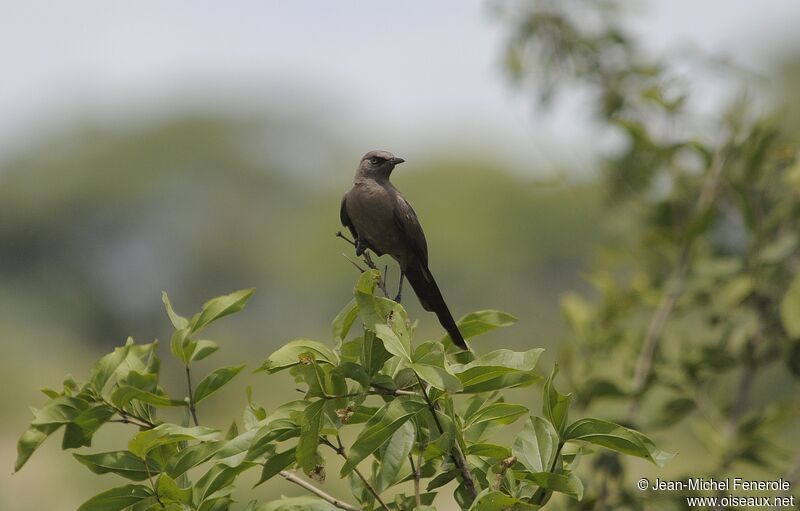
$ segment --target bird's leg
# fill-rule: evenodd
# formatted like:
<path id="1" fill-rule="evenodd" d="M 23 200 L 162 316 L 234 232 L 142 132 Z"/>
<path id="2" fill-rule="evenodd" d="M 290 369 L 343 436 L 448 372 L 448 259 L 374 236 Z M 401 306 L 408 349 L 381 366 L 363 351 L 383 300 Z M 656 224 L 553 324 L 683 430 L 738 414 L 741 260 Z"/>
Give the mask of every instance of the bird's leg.
<path id="1" fill-rule="evenodd" d="M 355 242 L 356 256 L 360 256 L 365 253 L 368 247 L 364 242 L 357 238 Z"/>
<path id="2" fill-rule="evenodd" d="M 394 302 L 401 303 L 402 293 L 403 284 L 404 280 L 404 276 L 405 276 L 403 271 L 401 268 L 400 272 L 400 276 L 398 292 L 395 298 L 394 297 Z"/>

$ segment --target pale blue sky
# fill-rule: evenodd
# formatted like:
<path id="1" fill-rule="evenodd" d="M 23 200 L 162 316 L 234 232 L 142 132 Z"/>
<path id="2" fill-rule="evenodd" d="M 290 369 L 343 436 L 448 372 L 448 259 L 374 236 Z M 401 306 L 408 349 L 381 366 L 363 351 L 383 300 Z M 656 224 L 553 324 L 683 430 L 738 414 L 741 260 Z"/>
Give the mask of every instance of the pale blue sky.
<path id="1" fill-rule="evenodd" d="M 209 105 L 247 109 L 262 103 L 336 120 L 341 140 L 355 147 L 391 147 L 399 153 L 436 151 L 442 141 L 455 139 L 482 145 L 508 156 L 509 160 L 570 158 L 590 138 L 591 130 L 571 113 L 562 113 L 546 120 L 535 116 L 529 102 L 507 84 L 499 70 L 505 28 L 480 0 L 333 2 L 328 0 L 227 2 L 195 1 L 95 1 L 75 2 L 16 2 L 5 4 L 0 22 L 0 59 L 4 73 L 0 85 L 0 155 L 34 136 L 72 121 L 76 115 L 108 119 L 144 119 L 182 106 Z M 655 1 L 639 2 L 630 25 L 656 51 L 688 44 L 731 55 L 748 65 L 759 65 L 769 48 L 791 38 L 800 22 L 800 4 L 797 0 Z"/>

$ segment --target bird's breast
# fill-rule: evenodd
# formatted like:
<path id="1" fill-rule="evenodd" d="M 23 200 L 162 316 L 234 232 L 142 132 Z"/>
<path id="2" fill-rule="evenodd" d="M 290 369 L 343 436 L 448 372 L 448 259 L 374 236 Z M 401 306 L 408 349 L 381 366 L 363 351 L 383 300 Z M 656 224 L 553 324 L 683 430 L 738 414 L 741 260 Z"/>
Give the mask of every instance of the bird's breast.
<path id="1" fill-rule="evenodd" d="M 377 184 L 356 184 L 346 197 L 346 206 L 348 215 L 355 228 L 359 238 L 365 241 L 380 253 L 388 254 L 397 259 L 402 250 L 401 233 L 395 220 L 394 213 L 396 197 L 389 190 Z"/>

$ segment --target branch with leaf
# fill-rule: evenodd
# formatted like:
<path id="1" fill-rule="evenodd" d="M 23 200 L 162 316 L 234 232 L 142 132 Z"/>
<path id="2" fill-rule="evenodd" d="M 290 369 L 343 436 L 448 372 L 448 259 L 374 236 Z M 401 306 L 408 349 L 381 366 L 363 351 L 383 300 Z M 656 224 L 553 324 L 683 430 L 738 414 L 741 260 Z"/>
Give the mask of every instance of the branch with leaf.
<path id="1" fill-rule="evenodd" d="M 530 386 L 541 378 L 535 370 L 541 348 L 520 352 L 498 349 L 479 356 L 456 349 L 447 338 L 414 344 L 411 323 L 402 305 L 374 294 L 380 273 L 372 269 L 359 275 L 352 300 L 333 320 L 334 347 L 306 338 L 289 342 L 271 354 L 257 371 L 271 375 L 288 371 L 303 388 L 303 399 L 290 401 L 269 412 L 254 402 L 249 388 L 243 422 L 232 421 L 226 432 L 200 423 L 198 407 L 241 372 L 243 365 L 217 368 L 192 385 L 193 363 L 217 352 L 218 344 L 198 337 L 205 325 L 243 309 L 253 290 L 242 290 L 207 302 L 191 320 L 177 314 L 165 293 L 162 300 L 175 329 L 170 342 L 171 353 L 184 365 L 187 378 L 187 397 L 170 397 L 159 383 L 158 343 L 137 344 L 131 340 L 99 360 L 84 384 L 67 379 L 62 390 L 45 390 L 48 399 L 19 441 L 16 467 L 18 471 L 46 438 L 64 426 L 63 449 L 90 447 L 93 435 L 108 423 L 122 422 L 136 427 L 125 449 L 107 452 L 75 452 L 75 459 L 95 474 L 112 473 L 130 481 L 88 499 L 79 510 L 228 510 L 234 504 L 234 484 L 244 471 L 259 470 L 258 484 L 278 476 L 310 493 L 305 497 L 284 498 L 266 503 L 249 502 L 245 510 L 320 509 L 431 509 L 435 496 L 454 480 L 453 496 L 463 509 L 536 509 L 547 504 L 555 492 L 580 500 L 584 484 L 573 472 L 582 443 L 590 443 L 662 464 L 668 457 L 641 433 L 598 419 L 567 420 L 571 398 L 556 391 L 552 373 L 545 383 L 542 416 L 532 416 L 527 406 L 505 402 L 505 389 Z M 496 311 L 479 311 L 463 317 L 459 326 L 469 338 L 515 323 L 513 316 Z M 341 459 L 339 477 L 349 480 L 352 496 L 342 498 L 322 489 L 329 460 L 323 456 L 327 446 Z M 495 442 L 499 430 L 525 417 L 525 426 L 511 446 Z M 161 420 L 159 410 L 178 407 L 185 411 L 180 425 Z"/>

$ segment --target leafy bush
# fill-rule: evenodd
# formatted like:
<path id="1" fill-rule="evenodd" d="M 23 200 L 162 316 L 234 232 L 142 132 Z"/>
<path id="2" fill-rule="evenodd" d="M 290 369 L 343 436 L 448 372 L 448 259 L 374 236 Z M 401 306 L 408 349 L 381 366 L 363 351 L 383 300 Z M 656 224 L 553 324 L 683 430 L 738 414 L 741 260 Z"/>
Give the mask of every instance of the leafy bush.
<path id="1" fill-rule="evenodd" d="M 624 29 L 626 3 L 579 0 L 552 2 L 533 0 L 514 4 L 508 51 L 509 73 L 521 87 L 534 83 L 546 102 L 558 91 L 582 90 L 594 101 L 592 112 L 600 128 L 618 134 L 623 142 L 602 160 L 611 213 L 624 215 L 635 244 L 609 249 L 588 279 L 596 290 L 595 300 L 574 293 L 563 296 L 562 309 L 573 331 L 560 356 L 580 413 L 613 409 L 624 424 L 667 434 L 692 461 L 670 479 L 737 477 L 745 473 L 797 483 L 800 473 L 800 455 L 795 444 L 800 418 L 796 388 L 800 373 L 800 145 L 790 107 L 797 101 L 794 89 L 765 112 L 762 85 L 744 79 L 740 70 L 694 53 L 684 60 L 660 58 L 645 50 L 641 41 Z M 593 478 L 585 493 L 596 509 L 647 509 L 648 501 L 630 482 L 630 465 L 610 454 L 593 467 Z M 731 88 L 728 102 L 702 95 L 707 76 L 723 80 Z M 683 491 L 659 494 L 659 502 L 681 510 L 686 504 Z"/>
<path id="2" fill-rule="evenodd" d="M 226 432 L 199 423 L 197 407 L 241 372 L 244 366 L 218 367 L 193 386 L 192 364 L 217 352 L 218 344 L 197 336 L 208 323 L 243 309 L 253 290 L 244 290 L 210 300 L 191 320 L 178 315 L 164 294 L 165 309 L 175 329 L 170 342 L 171 352 L 185 367 L 188 397 L 169 397 L 159 383 L 158 343 L 138 344 L 131 340 L 100 359 L 83 384 L 68 378 L 61 391 L 44 389 L 48 398 L 18 442 L 17 471 L 49 436 L 64 426 L 63 450 L 90 446 L 95 432 L 112 421 L 134 426 L 127 448 L 110 452 L 73 454 L 77 461 L 96 474 L 113 473 L 132 482 L 93 496 L 79 510 L 181 510 L 220 511 L 232 508 L 235 479 L 246 470 L 260 470 L 259 484 L 277 475 L 308 490 L 311 496 L 244 505 L 245 510 L 334 509 L 432 509 L 433 500 L 445 484 L 456 480 L 454 497 L 464 510 L 536 509 L 546 504 L 554 491 L 581 500 L 584 483 L 573 473 L 589 443 L 660 464 L 671 458 L 640 432 L 601 419 L 583 418 L 571 422 L 568 415 L 572 396 L 559 393 L 554 384 L 555 368 L 544 381 L 541 417 L 532 415 L 526 406 L 505 402 L 504 390 L 543 382 L 535 368 L 541 349 L 518 352 L 501 349 L 477 356 L 457 349 L 448 338 L 412 344 L 414 328 L 401 304 L 374 294 L 381 275 L 375 269 L 362 272 L 355 288 L 354 298 L 333 320 L 334 347 L 304 338 L 289 342 L 270 355 L 258 370 L 271 375 L 287 370 L 303 388 L 304 396 L 268 411 L 252 401 L 250 390 L 241 426 L 234 419 Z M 466 315 L 458 324 L 467 339 L 513 324 L 516 318 L 498 311 L 480 311 Z M 339 476 L 349 480 L 355 506 L 318 488 L 326 471 L 325 447 L 343 461 Z M 494 444 L 498 431 L 519 419 L 525 426 L 510 445 Z M 159 410 L 177 406 L 185 411 L 181 425 L 160 420 Z M 339 432 L 349 428 L 359 432 L 350 446 L 345 445 Z M 355 336 L 348 335 L 359 319 L 364 328 Z"/>

